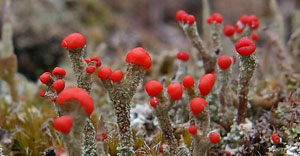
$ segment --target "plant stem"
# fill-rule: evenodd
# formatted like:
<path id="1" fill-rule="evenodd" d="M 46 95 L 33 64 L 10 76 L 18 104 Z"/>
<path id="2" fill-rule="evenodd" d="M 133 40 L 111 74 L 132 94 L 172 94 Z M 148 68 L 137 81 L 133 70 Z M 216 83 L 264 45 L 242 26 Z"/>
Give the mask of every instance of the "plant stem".
<path id="1" fill-rule="evenodd" d="M 239 104 L 237 118 L 237 124 L 243 123 L 245 121 L 247 110 L 248 101 L 248 97 L 249 87 L 250 81 L 255 71 L 256 65 L 256 59 L 254 55 L 246 56 L 240 56 L 239 54 L 240 61 L 240 65 L 239 84 L 238 94 L 239 100 Z"/>

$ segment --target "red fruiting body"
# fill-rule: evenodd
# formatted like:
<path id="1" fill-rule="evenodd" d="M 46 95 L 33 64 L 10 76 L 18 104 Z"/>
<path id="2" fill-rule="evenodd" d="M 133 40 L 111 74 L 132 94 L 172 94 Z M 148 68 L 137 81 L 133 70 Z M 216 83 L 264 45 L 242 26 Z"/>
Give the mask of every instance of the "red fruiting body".
<path id="1" fill-rule="evenodd" d="M 152 97 L 150 103 L 150 104 L 152 107 L 156 107 L 157 103 L 158 105 L 160 101 L 159 98 L 155 97 Z"/>
<path id="2" fill-rule="evenodd" d="M 58 105 L 62 105 L 66 102 L 70 100 L 77 100 L 85 110 L 88 115 L 91 115 L 94 110 L 94 103 L 92 98 L 89 93 L 85 90 L 80 88 L 70 88 L 63 90 L 58 96 Z"/>
<path id="3" fill-rule="evenodd" d="M 194 86 L 194 78 L 192 76 L 188 75 L 184 77 L 183 82 L 183 86 L 186 88 L 190 88 Z"/>
<path id="4" fill-rule="evenodd" d="M 223 22 L 223 18 L 221 14 L 219 13 L 213 13 L 212 16 L 213 20 L 217 23 L 222 23 Z"/>
<path id="5" fill-rule="evenodd" d="M 43 97 L 41 98 L 45 97 L 45 92 L 46 91 L 42 90 L 40 92 L 40 97 Z"/>
<path id="6" fill-rule="evenodd" d="M 230 37 L 234 35 L 235 31 L 235 27 L 231 25 L 226 25 L 225 27 L 224 25 L 223 32 L 224 30 L 224 35 Z"/>
<path id="7" fill-rule="evenodd" d="M 73 126 L 73 120 L 71 116 L 65 115 L 63 116 L 62 116 L 58 118 L 55 119 L 54 123 L 55 129 L 61 132 L 66 134 L 70 133 L 71 130 Z"/>
<path id="8" fill-rule="evenodd" d="M 251 40 L 247 37 L 244 37 L 239 40 L 238 41 L 235 46 L 236 50 L 240 55 L 245 56 L 249 56 L 253 53 L 255 52 L 256 48 L 256 44 Z"/>
<path id="9" fill-rule="evenodd" d="M 190 134 L 194 135 L 197 134 L 197 130 L 198 130 L 196 126 L 195 125 L 191 125 L 188 130 Z"/>
<path id="10" fill-rule="evenodd" d="M 87 58 L 84 59 L 87 64 L 91 62 L 91 60 Z"/>
<path id="11" fill-rule="evenodd" d="M 101 79 L 108 79 L 112 73 L 112 71 L 110 67 L 103 67 L 99 70 L 98 75 L 98 77 Z"/>
<path id="12" fill-rule="evenodd" d="M 95 72 L 96 68 L 95 66 L 90 66 L 86 67 L 86 72 L 89 74 L 93 74 Z"/>
<path id="13" fill-rule="evenodd" d="M 244 14 L 244 16 L 243 14 L 240 18 L 241 23 L 245 25 L 249 23 L 249 15 Z"/>
<path id="14" fill-rule="evenodd" d="M 168 86 L 167 90 L 169 94 L 169 95 L 173 100 L 177 100 L 181 99 L 181 98 L 183 94 L 183 90 L 180 84 L 181 83 L 175 82 L 173 83 L 172 83 Z"/>
<path id="15" fill-rule="evenodd" d="M 40 80 L 43 84 L 47 84 L 50 80 L 51 79 L 50 72 L 46 72 L 44 73 L 40 76 Z"/>
<path id="16" fill-rule="evenodd" d="M 213 24 L 214 19 L 212 18 L 214 17 L 208 17 L 207 20 L 208 25 L 209 24 Z"/>
<path id="17" fill-rule="evenodd" d="M 253 39 L 251 40 L 256 41 L 259 39 L 259 35 L 255 32 L 252 32 L 252 36 L 251 34 L 252 38 Z"/>
<path id="18" fill-rule="evenodd" d="M 181 14 L 182 15 L 187 12 L 183 11 L 185 10 L 180 10 L 176 12 L 175 20 L 176 19 L 178 21 L 180 21 Z"/>
<path id="19" fill-rule="evenodd" d="M 277 133 L 273 133 L 272 135 L 272 139 L 274 144 L 279 144 L 281 142 L 281 138 L 280 137 Z"/>
<path id="20" fill-rule="evenodd" d="M 192 15 L 188 15 L 187 19 L 187 23 L 190 25 L 193 25 L 195 22 L 195 17 Z"/>
<path id="21" fill-rule="evenodd" d="M 214 144 L 218 143 L 221 139 L 220 135 L 219 134 L 215 132 L 211 132 L 209 135 L 210 142 Z"/>
<path id="22" fill-rule="evenodd" d="M 189 15 L 190 14 L 185 13 L 181 15 L 180 20 L 182 22 L 187 23 L 187 19 Z"/>
<path id="23" fill-rule="evenodd" d="M 124 75 L 122 71 L 121 70 L 117 70 L 113 72 L 112 72 L 110 76 L 110 79 L 114 82 L 119 82 L 123 79 Z"/>
<path id="24" fill-rule="evenodd" d="M 226 155 L 229 156 L 231 156 L 231 152 L 227 151 L 226 150 Z"/>
<path id="25" fill-rule="evenodd" d="M 142 47 L 138 47 L 133 49 L 127 54 L 126 58 L 126 62 L 129 63 L 142 66 L 146 69 L 149 69 L 151 67 L 152 63 L 151 57 L 147 51 L 143 48 Z"/>
<path id="26" fill-rule="evenodd" d="M 102 63 L 99 57 L 95 56 L 94 56 L 89 60 L 94 61 L 98 62 L 97 63 L 96 66 L 99 67 L 103 64 Z"/>
<path id="27" fill-rule="evenodd" d="M 183 51 L 179 51 L 177 54 L 177 59 L 187 62 L 186 61 L 190 60 L 189 59 L 189 54 L 186 52 L 182 50 Z"/>
<path id="28" fill-rule="evenodd" d="M 205 99 L 197 97 L 195 98 L 193 98 L 190 103 L 190 108 L 194 115 L 198 115 L 203 111 L 205 107 L 208 103 Z"/>
<path id="29" fill-rule="evenodd" d="M 219 57 L 218 62 L 219 67 L 223 70 L 227 70 L 231 65 L 232 64 L 232 60 L 229 56 L 223 55 Z"/>
<path id="30" fill-rule="evenodd" d="M 102 141 L 105 141 L 108 137 L 107 133 L 106 132 L 102 132 L 104 133 L 101 133 L 102 139 Z"/>
<path id="31" fill-rule="evenodd" d="M 73 33 L 71 34 L 64 38 L 64 39 L 61 44 L 62 46 L 62 47 L 66 48 L 70 50 L 78 49 L 79 48 L 83 48 L 86 44 L 86 40 L 84 36 L 82 34 L 78 33 Z"/>
<path id="32" fill-rule="evenodd" d="M 239 23 L 236 23 L 235 26 L 235 32 L 239 33 L 239 34 L 243 32 L 243 30 L 244 30 L 242 26 L 241 27 Z"/>
<path id="33" fill-rule="evenodd" d="M 249 16 L 249 23 L 248 23 L 251 29 L 257 29 L 259 26 L 259 21 L 257 16 L 253 15 Z"/>
<path id="34" fill-rule="evenodd" d="M 151 96 L 151 97 L 159 95 L 162 91 L 163 89 L 163 87 L 161 83 L 155 80 L 151 80 L 147 82 L 145 86 L 145 89 L 149 96 Z"/>
<path id="35" fill-rule="evenodd" d="M 66 74 L 66 72 L 64 68 L 59 67 L 55 67 L 52 72 L 52 74 L 56 77 L 63 78 Z"/>
<path id="36" fill-rule="evenodd" d="M 58 92 L 62 91 L 65 87 L 65 83 L 64 80 L 60 79 L 58 80 L 56 80 L 53 84 L 54 91 L 55 90 Z"/>
<path id="37" fill-rule="evenodd" d="M 163 146 L 162 144 L 159 148 L 159 152 L 162 153 L 164 152 Z"/>
<path id="38" fill-rule="evenodd" d="M 209 94 L 211 91 L 214 85 L 215 81 L 215 75 L 210 73 L 205 75 L 200 79 L 198 87 L 200 91 L 201 95 L 205 96 Z"/>
<path id="39" fill-rule="evenodd" d="M 51 100 L 52 102 L 56 102 L 56 98 L 52 98 Z"/>

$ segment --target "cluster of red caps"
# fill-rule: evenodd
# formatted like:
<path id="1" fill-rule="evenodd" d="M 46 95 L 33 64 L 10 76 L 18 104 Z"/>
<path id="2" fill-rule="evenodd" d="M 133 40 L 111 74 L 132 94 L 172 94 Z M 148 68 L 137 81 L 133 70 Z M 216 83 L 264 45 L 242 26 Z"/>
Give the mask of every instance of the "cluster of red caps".
<path id="1" fill-rule="evenodd" d="M 185 12 L 187 11 L 181 10 L 180 10 L 176 12 L 175 19 L 179 22 L 187 23 L 189 25 L 193 25 L 195 22 L 195 18 L 194 16 L 187 13 Z"/>
<path id="2" fill-rule="evenodd" d="M 50 72 L 46 72 L 41 75 L 40 77 L 40 81 L 44 84 L 48 86 L 52 86 L 54 90 L 58 93 L 60 93 L 65 87 L 65 81 L 62 79 L 65 77 L 66 73 L 65 69 L 60 67 L 55 67 L 52 72 L 52 74 L 55 78 L 56 79 L 55 82 L 53 77 L 52 77 Z M 41 97 L 45 97 L 45 93 L 46 93 L 43 89 L 42 91 L 41 89 L 40 94 Z M 54 98 L 50 99 L 54 102 L 56 101 L 56 98 Z"/>
<path id="3" fill-rule="evenodd" d="M 210 132 L 209 135 L 209 139 L 212 144 L 215 144 L 220 142 L 221 138 L 219 134 L 215 132 Z M 189 133 L 193 135 L 196 135 L 198 130 L 197 128 L 198 127 L 194 125 L 190 125 L 190 127 L 188 129 Z"/>
<path id="4" fill-rule="evenodd" d="M 146 70 L 150 68 L 152 64 L 151 56 L 149 54 L 145 49 L 141 47 L 138 47 L 133 49 L 129 52 L 128 53 L 126 57 L 126 61 L 127 63 L 139 66 L 141 66 Z M 99 70 L 98 75 L 99 78 L 104 80 L 105 79 L 109 79 L 113 81 L 114 82 L 119 82 L 123 79 L 124 75 L 122 71 L 121 70 L 117 70 L 113 72 L 110 67 L 106 66 L 104 67 L 103 67 Z"/>
<path id="5" fill-rule="evenodd" d="M 230 37 L 234 35 L 236 33 L 242 33 L 247 25 L 253 30 L 255 30 L 259 28 L 259 20 L 257 16 L 253 15 L 248 15 L 244 14 L 246 15 L 242 15 L 239 20 L 235 25 L 235 26 L 229 24 L 224 26 L 223 31 L 225 36 Z M 257 41 L 259 38 L 258 34 L 256 32 L 252 32 L 251 36 L 252 38 L 252 40 Z"/>
<path id="6" fill-rule="evenodd" d="M 216 12 L 214 13 L 209 17 L 207 18 L 207 22 L 208 24 L 219 23 L 219 24 L 223 23 L 223 16 L 219 13 Z"/>

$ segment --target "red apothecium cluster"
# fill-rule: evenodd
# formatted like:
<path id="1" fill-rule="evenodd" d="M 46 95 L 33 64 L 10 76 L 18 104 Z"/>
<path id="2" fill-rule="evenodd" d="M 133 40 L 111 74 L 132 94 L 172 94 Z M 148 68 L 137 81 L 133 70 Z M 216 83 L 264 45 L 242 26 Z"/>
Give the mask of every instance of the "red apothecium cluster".
<path id="1" fill-rule="evenodd" d="M 223 18 L 221 14 L 216 12 L 217 13 L 213 13 L 210 17 L 207 18 L 207 23 L 209 24 L 213 24 L 215 22 L 220 24 L 223 23 Z"/>
<path id="2" fill-rule="evenodd" d="M 190 25 L 193 25 L 195 22 L 195 18 L 194 16 L 187 13 L 183 10 L 180 10 L 176 12 L 175 19 L 180 22 L 186 23 Z"/>

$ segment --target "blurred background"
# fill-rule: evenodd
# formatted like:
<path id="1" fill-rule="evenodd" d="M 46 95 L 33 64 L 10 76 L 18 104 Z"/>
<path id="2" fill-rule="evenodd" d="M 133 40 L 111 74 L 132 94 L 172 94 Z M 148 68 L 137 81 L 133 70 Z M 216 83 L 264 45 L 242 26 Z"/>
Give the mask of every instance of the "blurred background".
<path id="1" fill-rule="evenodd" d="M 120 53 L 125 53 L 134 47 L 138 46 L 142 46 L 154 53 L 163 53 L 172 52 L 176 53 L 178 49 L 189 50 L 191 46 L 183 32 L 178 26 L 177 22 L 174 18 L 176 11 L 180 9 L 186 10 L 189 14 L 194 14 L 198 23 L 198 27 L 202 28 L 201 9 L 201 0 L 97 0 L 12 0 L 12 6 L 15 54 L 17 54 L 19 72 L 23 74 L 32 81 L 36 81 L 40 74 L 45 71 L 49 71 L 66 60 L 66 51 L 61 46 L 62 39 L 67 35 L 73 32 L 79 32 L 84 34 L 87 38 L 88 47 L 87 52 L 92 53 L 98 51 L 101 53 L 101 59 L 107 60 L 107 62 L 115 61 L 114 57 Z M 277 23 L 268 23 L 268 21 L 263 19 L 271 15 L 267 0 L 253 0 L 249 1 L 243 0 L 209 0 L 212 12 L 220 12 L 224 17 L 224 24 L 234 24 L 242 14 L 256 14 L 263 22 L 260 27 L 262 28 L 269 24 L 279 24 Z M 291 19 L 295 8 L 299 8 L 300 0 L 278 0 L 278 5 L 280 10 L 283 14 L 286 27 L 286 38 L 290 35 L 291 29 Z M 4 6 L 4 0 L 0 0 L 1 13 Z M 203 29 L 198 29 L 201 33 Z M 1 17 L 0 24 L 3 22 Z"/>

